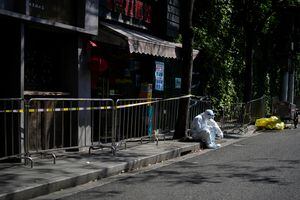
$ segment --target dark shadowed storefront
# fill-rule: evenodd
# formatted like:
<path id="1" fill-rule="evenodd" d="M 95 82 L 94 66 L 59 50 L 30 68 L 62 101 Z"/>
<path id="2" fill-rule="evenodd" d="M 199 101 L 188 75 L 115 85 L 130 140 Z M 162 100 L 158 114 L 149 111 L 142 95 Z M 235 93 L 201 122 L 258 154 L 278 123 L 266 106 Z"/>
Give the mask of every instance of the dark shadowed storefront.
<path id="1" fill-rule="evenodd" d="M 169 1 L 161 2 L 157 1 L 125 0 L 111 1 L 100 1 L 99 14 L 99 32 L 98 36 L 93 38 L 91 49 L 90 68 L 92 72 L 92 97 L 128 98 L 145 97 L 145 91 L 148 85 L 152 85 L 153 91 L 153 97 L 166 97 L 175 96 L 179 94 L 181 86 L 181 77 L 180 56 L 181 44 L 172 42 L 178 34 L 179 28 L 179 5 L 177 1 Z"/>
<path id="2" fill-rule="evenodd" d="M 87 57 L 84 48 L 84 42 L 93 35 L 97 35 L 98 31 L 98 10 L 99 4 L 98 0 L 27 0 L 23 1 L 13 0 L 0 0 L 0 23 L 1 27 L 0 38 L 0 64 L 2 71 L 0 77 L 0 83 L 1 111 L 12 109 L 24 109 L 24 104 L 19 100 L 15 100 L 11 103 L 3 98 L 11 98 L 28 99 L 36 97 L 51 98 L 71 97 L 75 98 L 82 97 L 90 97 L 90 72 L 86 63 Z M 21 152 L 24 147 L 24 115 L 22 112 L 18 113 L 6 113 L 2 112 L 0 116 L 1 127 L 0 137 L 4 139 L 0 141 L 0 158 L 4 155 L 13 155 Z M 47 113 L 33 120 L 42 133 L 40 137 L 45 137 L 52 131 L 50 127 L 53 125 L 53 113 Z M 79 123 L 76 122 L 80 117 L 75 117 L 72 134 L 72 138 L 77 142 L 80 134 L 78 130 Z M 46 102 L 44 107 L 51 106 L 52 103 Z M 29 124 L 30 130 L 34 130 L 32 124 Z"/>

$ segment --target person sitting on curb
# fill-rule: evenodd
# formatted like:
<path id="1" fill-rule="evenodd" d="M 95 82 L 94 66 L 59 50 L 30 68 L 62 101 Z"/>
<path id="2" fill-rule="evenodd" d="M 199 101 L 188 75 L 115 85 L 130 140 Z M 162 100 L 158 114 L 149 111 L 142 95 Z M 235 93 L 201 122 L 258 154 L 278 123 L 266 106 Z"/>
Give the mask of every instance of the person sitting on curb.
<path id="1" fill-rule="evenodd" d="M 215 143 L 216 137 L 217 136 L 222 139 L 223 137 L 223 133 L 214 119 L 214 113 L 211 109 L 207 109 L 206 111 L 198 115 L 194 118 L 191 126 L 190 135 L 193 141 L 200 141 L 204 142 L 208 149 L 215 149 L 220 147 L 221 145 Z"/>

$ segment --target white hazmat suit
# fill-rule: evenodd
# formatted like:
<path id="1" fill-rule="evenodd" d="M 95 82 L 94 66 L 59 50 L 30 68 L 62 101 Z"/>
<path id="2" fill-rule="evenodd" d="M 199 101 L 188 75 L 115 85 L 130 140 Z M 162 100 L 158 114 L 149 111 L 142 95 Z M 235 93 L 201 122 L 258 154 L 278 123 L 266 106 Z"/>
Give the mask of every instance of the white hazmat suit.
<path id="1" fill-rule="evenodd" d="M 191 136 L 193 140 L 199 140 L 205 143 L 207 147 L 208 148 L 215 149 L 219 147 L 220 147 L 220 145 L 215 143 L 216 136 L 220 137 L 218 138 L 223 138 L 223 133 L 221 129 L 220 129 L 218 125 L 213 118 L 214 118 L 214 114 L 212 110 L 209 109 L 204 112 L 196 116 L 193 120 L 191 127 Z"/>

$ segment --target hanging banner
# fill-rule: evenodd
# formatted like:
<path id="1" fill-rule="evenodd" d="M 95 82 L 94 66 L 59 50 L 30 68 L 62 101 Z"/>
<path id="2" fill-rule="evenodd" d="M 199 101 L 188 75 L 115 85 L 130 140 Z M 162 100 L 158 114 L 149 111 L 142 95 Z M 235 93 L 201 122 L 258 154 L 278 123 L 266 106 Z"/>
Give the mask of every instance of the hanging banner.
<path id="1" fill-rule="evenodd" d="M 155 64 L 155 90 L 159 91 L 163 91 L 164 89 L 164 64 L 165 63 L 161 62 L 156 61 Z"/>

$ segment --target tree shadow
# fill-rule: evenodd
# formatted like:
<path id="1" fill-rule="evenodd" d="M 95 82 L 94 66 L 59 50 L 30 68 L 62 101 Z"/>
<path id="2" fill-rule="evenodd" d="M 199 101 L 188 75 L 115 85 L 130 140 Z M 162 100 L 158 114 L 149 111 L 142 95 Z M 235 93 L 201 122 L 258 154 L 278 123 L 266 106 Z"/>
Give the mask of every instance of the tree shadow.
<path id="1" fill-rule="evenodd" d="M 102 191 L 94 189 L 92 189 L 76 194 L 76 198 L 75 199 L 83 199 L 81 200 L 88 199 L 95 199 L 100 197 L 103 198 L 112 198 L 121 194 L 123 193 L 118 190 L 116 190 Z M 74 200 L 74 195 L 69 197 L 65 197 L 64 200 Z"/>
<path id="2" fill-rule="evenodd" d="M 269 160 L 265 160 L 263 164 L 261 160 L 256 160 L 254 159 L 245 161 L 244 160 L 238 161 L 228 164 L 200 164 L 191 160 L 178 162 L 171 168 L 167 166 L 151 171 L 145 173 L 141 175 L 128 177 L 121 180 L 122 184 L 128 184 L 132 183 L 139 184 L 150 181 L 162 181 L 172 186 L 185 183 L 186 184 L 196 185 L 207 184 L 225 184 L 229 181 L 235 180 L 239 182 L 257 183 L 264 184 L 289 185 L 293 184 L 279 174 L 285 169 L 298 169 L 299 160 L 272 160 L 277 164 L 269 163 Z M 283 161 L 285 165 L 280 164 Z M 260 162 L 259 166 L 256 162 Z"/>

